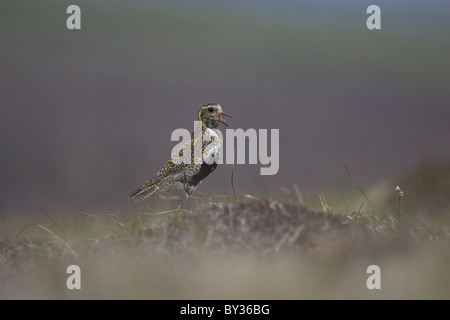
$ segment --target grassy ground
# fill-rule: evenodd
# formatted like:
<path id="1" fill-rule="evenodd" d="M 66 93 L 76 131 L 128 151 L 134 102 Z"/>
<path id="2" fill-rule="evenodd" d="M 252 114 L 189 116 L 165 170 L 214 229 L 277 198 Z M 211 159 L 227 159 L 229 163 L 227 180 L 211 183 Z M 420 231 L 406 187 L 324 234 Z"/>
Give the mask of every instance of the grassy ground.
<path id="1" fill-rule="evenodd" d="M 81 213 L 79 218 L 63 219 L 25 225 L 14 232 L 7 233 L 3 224 L 0 246 L 0 299 L 24 298 L 65 299 L 89 298 L 201 299 L 292 299 L 324 298 L 389 299 L 406 298 L 413 299 L 450 299 L 450 238 L 446 197 L 430 197 L 423 184 L 416 184 L 414 177 L 436 171 L 437 165 L 423 165 L 399 179 L 408 191 L 414 183 L 418 193 L 405 193 L 399 202 L 394 187 L 390 188 L 393 195 L 383 202 L 382 197 L 375 197 L 378 186 L 367 192 L 356 186 L 354 196 L 341 196 L 339 204 L 345 203 L 344 213 L 333 213 L 332 205 L 322 193 L 318 198 L 321 208 L 314 210 L 305 205 L 304 197 L 294 188 L 286 199 L 278 201 L 243 197 L 235 201 L 203 201 L 191 216 L 179 208 L 164 212 L 89 214 Z M 66 286 L 66 267 L 74 264 L 81 267 L 81 290 L 68 290 Z M 369 290 L 366 286 L 367 275 L 366 270 L 369 265 L 378 265 L 381 269 L 381 290 Z M 448 190 L 440 184 L 443 173 L 433 177 L 441 191 Z M 439 206 L 430 200 L 440 198 Z M 445 165 L 438 170 L 448 171 Z"/>

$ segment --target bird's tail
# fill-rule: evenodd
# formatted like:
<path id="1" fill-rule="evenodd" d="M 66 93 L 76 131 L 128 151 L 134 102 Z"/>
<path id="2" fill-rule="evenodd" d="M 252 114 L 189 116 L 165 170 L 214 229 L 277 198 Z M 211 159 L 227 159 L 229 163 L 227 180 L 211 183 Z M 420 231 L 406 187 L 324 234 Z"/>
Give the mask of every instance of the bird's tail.
<path id="1" fill-rule="evenodd" d="M 158 186 L 157 181 L 153 178 L 137 189 L 130 193 L 130 198 L 131 198 L 136 201 L 144 200 L 144 199 L 148 197 L 152 194 L 160 189 L 160 186 Z"/>

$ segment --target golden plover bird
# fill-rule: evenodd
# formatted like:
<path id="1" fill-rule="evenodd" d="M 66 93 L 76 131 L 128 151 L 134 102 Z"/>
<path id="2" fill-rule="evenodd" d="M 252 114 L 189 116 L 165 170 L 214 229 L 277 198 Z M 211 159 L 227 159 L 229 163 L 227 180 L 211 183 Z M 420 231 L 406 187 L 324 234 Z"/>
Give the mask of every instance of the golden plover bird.
<path id="1" fill-rule="evenodd" d="M 155 176 L 150 179 L 143 185 L 131 193 L 130 197 L 135 200 L 143 200 L 152 194 L 157 191 L 167 191 L 175 189 L 184 189 L 186 193 L 186 210 L 191 213 L 190 202 L 190 196 L 204 179 L 217 168 L 217 163 L 211 160 L 217 157 L 222 145 L 222 142 L 217 134 L 213 129 L 217 129 L 220 123 L 222 123 L 227 126 L 222 118 L 222 115 L 232 117 L 223 112 L 221 106 L 216 103 L 210 102 L 200 106 L 197 120 L 201 122 L 201 133 L 199 125 L 191 134 L 191 140 L 181 147 Z M 183 150 L 191 150 L 190 161 L 182 161 L 184 155 Z"/>

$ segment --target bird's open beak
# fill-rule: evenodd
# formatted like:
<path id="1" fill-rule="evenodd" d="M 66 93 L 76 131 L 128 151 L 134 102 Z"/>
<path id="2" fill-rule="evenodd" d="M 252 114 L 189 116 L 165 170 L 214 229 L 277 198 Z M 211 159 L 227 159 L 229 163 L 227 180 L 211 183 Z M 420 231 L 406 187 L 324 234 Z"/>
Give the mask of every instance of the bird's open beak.
<path id="1" fill-rule="evenodd" d="M 218 121 L 222 123 L 226 126 L 228 127 L 228 125 L 224 122 L 226 121 L 222 119 L 222 115 L 232 118 L 230 117 L 232 116 L 223 112 L 219 114 L 218 117 Z"/>

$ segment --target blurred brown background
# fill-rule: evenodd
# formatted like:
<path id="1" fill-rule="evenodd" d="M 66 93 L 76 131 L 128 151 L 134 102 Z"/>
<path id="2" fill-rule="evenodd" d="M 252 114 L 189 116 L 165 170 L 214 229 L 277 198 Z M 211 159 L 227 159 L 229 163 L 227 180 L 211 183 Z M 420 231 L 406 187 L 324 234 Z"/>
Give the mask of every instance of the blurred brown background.
<path id="1" fill-rule="evenodd" d="M 259 165 L 236 166 L 237 192 L 268 196 L 278 192 L 279 187 L 297 183 L 302 191 L 320 190 L 336 183 L 336 175 L 345 176 L 344 165 L 348 167 L 354 180 L 368 185 L 383 177 L 390 176 L 423 157 L 450 155 L 450 3 L 446 1 L 423 2 L 419 1 L 338 1 L 284 1 L 192 1 L 186 2 L 110 1 L 76 1 L 82 12 L 82 31 L 69 31 L 66 27 L 66 9 L 73 1 L 2 1 L 0 5 L 0 215 L 39 211 L 39 205 L 52 212 L 78 210 L 98 212 L 111 205 L 126 212 L 143 207 L 146 203 L 134 204 L 127 195 L 161 168 L 175 143 L 170 141 L 171 132 L 177 128 L 191 129 L 199 104 L 210 100 L 217 101 L 233 118 L 228 122 L 231 128 L 280 128 L 280 170 L 276 176 L 259 176 Z M 201 191 L 215 193 L 231 192 L 230 177 L 231 165 L 222 165 L 201 187 Z M 366 28 L 366 8 L 372 4 L 380 5 L 382 14 L 382 30 L 370 31 Z"/>

